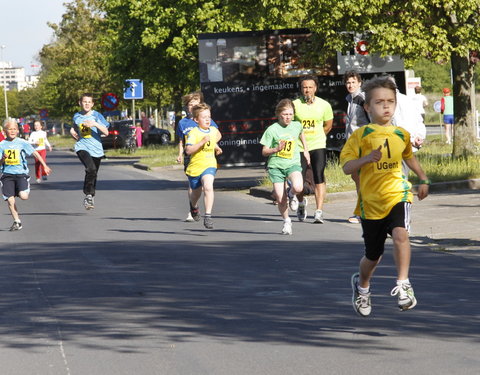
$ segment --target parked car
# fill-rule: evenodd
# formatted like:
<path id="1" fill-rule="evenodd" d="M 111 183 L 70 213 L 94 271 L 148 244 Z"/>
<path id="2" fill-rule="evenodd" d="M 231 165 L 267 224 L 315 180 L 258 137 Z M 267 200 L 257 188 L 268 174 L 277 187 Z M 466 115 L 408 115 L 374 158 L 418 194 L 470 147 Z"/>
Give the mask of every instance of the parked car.
<path id="1" fill-rule="evenodd" d="M 63 134 L 65 135 L 69 135 L 70 131 L 71 125 L 67 123 L 55 122 L 53 122 L 47 121 L 45 131 L 47 132 L 47 136 L 63 135 L 62 134 L 62 125 L 63 127 Z M 32 131 L 33 129 L 33 124 L 32 126 Z"/>
<path id="2" fill-rule="evenodd" d="M 118 121 L 111 121 L 110 123 L 109 132 L 108 136 L 101 134 L 102 144 L 105 149 L 114 148 L 125 148 L 127 143 L 127 139 L 131 138 L 133 130 L 132 120 L 120 120 Z"/>
<path id="3" fill-rule="evenodd" d="M 148 134 L 144 142 L 145 145 L 165 145 L 169 143 L 171 139 L 171 135 L 169 131 L 161 128 L 157 128 L 153 126 L 151 126 Z"/>

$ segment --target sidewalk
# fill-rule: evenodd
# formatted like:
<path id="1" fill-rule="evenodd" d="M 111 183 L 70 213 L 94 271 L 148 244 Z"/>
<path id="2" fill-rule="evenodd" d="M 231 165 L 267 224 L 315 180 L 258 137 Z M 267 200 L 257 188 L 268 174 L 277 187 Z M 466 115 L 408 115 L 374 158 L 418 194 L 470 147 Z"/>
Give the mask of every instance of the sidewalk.
<path id="1" fill-rule="evenodd" d="M 465 252 L 480 257 L 480 180 L 467 180 L 460 181 L 431 184 L 430 195 L 424 200 L 420 202 L 415 198 L 412 211 L 412 219 L 411 238 L 413 243 L 419 246 L 427 246 L 436 251 L 446 251 Z M 215 190 L 247 190 L 250 195 L 260 198 L 271 200 L 271 190 L 258 186 L 265 175 L 264 166 L 258 167 L 242 167 L 222 168 L 218 170 L 215 185 Z M 324 209 L 326 220 L 337 221 L 341 222 L 351 216 L 356 202 L 356 192 L 332 193 L 328 194 Z M 176 166 L 156 168 L 148 172 L 164 179 L 174 181 L 186 181 L 183 166 L 177 165 Z M 136 168 L 145 169 L 142 165 L 134 164 Z"/>

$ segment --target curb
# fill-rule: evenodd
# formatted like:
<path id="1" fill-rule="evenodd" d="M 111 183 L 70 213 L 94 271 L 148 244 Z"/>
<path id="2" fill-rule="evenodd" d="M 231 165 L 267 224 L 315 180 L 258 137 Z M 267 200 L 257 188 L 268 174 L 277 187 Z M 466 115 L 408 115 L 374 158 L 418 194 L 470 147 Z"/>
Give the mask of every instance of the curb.
<path id="1" fill-rule="evenodd" d="M 434 193 L 458 190 L 480 190 L 480 179 L 470 179 L 468 180 L 463 180 L 444 182 L 431 183 L 429 191 L 430 193 Z M 331 202 L 345 200 L 357 200 L 357 195 L 356 191 L 346 191 L 348 192 L 327 193 L 326 202 Z M 256 197 L 272 200 L 272 191 L 270 188 L 262 187 L 253 187 L 249 189 L 249 194 Z M 412 185 L 412 191 L 415 195 L 417 192 L 418 185 Z"/>

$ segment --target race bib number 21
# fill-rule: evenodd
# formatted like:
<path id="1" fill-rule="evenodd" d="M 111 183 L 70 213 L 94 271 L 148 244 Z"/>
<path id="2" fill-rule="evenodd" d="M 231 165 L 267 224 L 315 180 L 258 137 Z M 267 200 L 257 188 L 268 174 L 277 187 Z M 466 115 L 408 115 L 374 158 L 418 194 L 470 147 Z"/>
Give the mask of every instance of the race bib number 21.
<path id="1" fill-rule="evenodd" d="M 14 149 L 8 149 L 4 151 L 5 160 L 5 164 L 8 165 L 20 165 L 20 150 Z"/>

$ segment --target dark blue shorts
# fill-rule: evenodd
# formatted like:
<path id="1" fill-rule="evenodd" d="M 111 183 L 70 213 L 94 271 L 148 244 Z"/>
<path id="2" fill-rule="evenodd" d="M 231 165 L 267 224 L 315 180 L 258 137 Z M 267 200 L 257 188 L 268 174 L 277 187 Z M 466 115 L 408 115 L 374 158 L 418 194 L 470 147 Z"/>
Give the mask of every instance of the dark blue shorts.
<path id="1" fill-rule="evenodd" d="M 212 167 L 213 168 L 207 168 L 201 175 L 192 177 L 193 176 L 187 176 L 189 181 L 189 184 L 192 190 L 198 189 L 198 188 L 202 187 L 202 183 L 201 181 L 203 176 L 209 174 L 215 176 L 216 174 L 217 169 Z"/>

